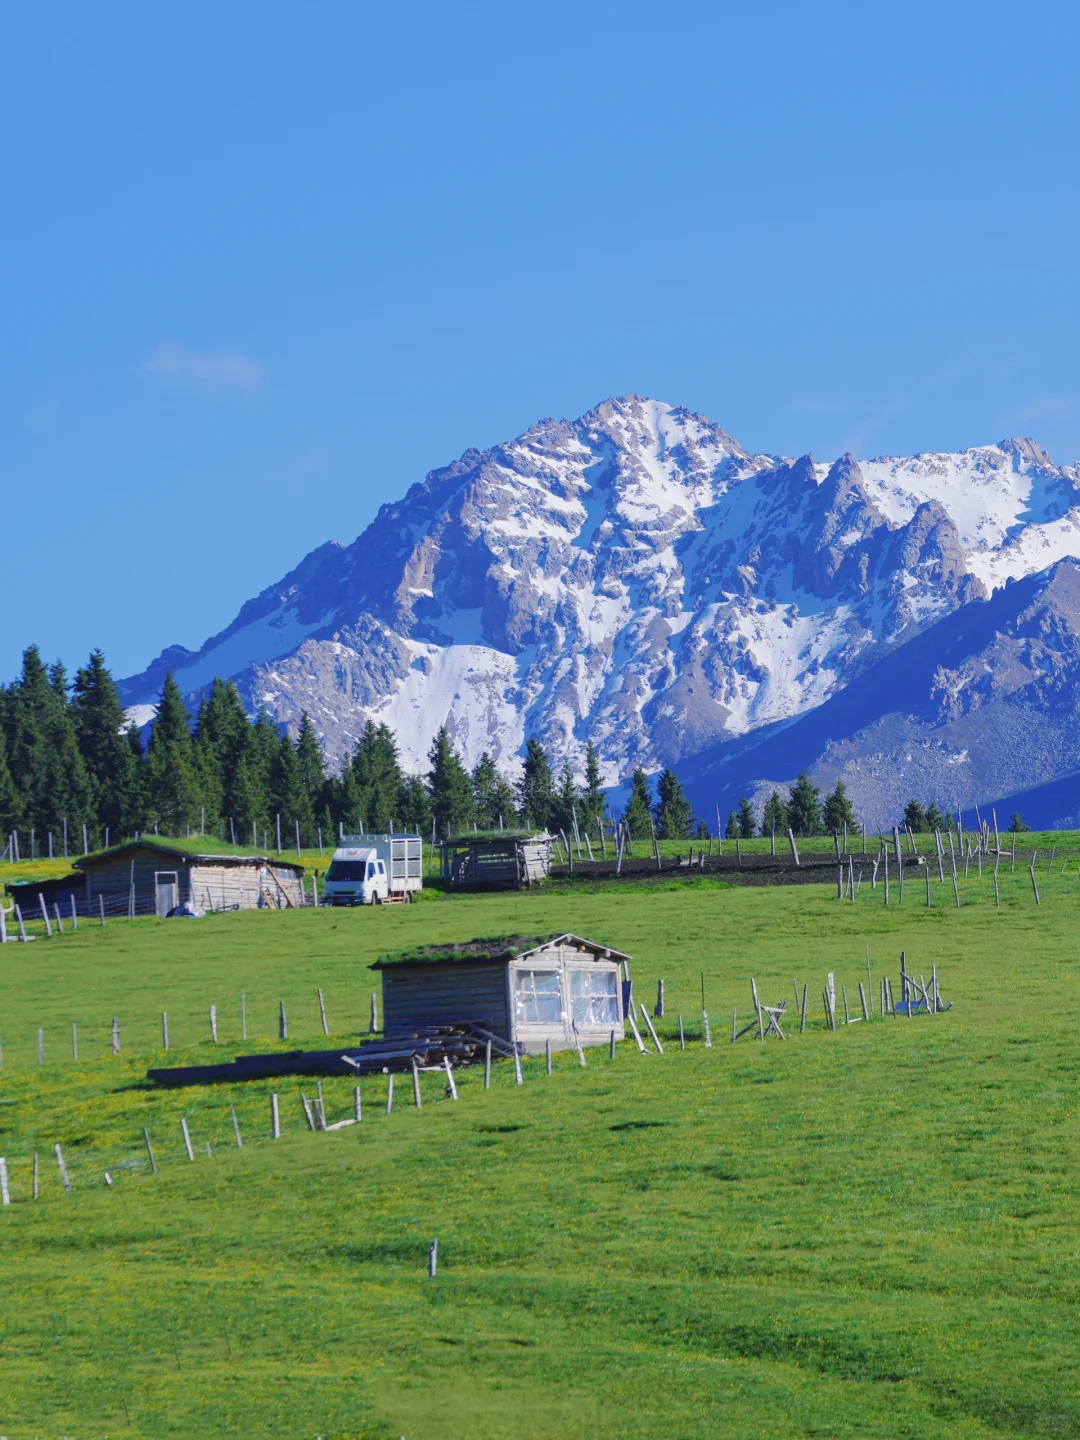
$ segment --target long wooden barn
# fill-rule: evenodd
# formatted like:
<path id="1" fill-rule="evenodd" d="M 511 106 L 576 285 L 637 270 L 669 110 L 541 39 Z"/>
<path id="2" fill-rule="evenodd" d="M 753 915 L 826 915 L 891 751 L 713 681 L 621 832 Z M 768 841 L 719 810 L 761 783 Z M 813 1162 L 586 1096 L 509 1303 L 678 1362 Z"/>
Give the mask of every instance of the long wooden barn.
<path id="1" fill-rule="evenodd" d="M 462 1024 L 480 1028 L 528 1053 L 542 1052 L 549 1040 L 554 1050 L 607 1043 L 613 1030 L 618 1041 L 624 1037 L 623 989 L 619 969 L 630 957 L 608 946 L 571 934 L 529 937 L 490 937 L 457 944 L 431 945 L 380 958 L 371 968 L 381 971 L 385 1037 L 403 1040 L 431 1026 Z"/>
<path id="2" fill-rule="evenodd" d="M 57 879 L 10 884 L 8 890 L 27 918 L 38 914 L 43 901 L 51 912 L 56 904 L 65 916 L 73 904 L 79 914 L 147 914 L 165 915 L 184 902 L 203 910 L 297 907 L 303 904 L 302 865 L 278 858 L 212 854 L 141 838 L 74 861 L 74 873 Z"/>

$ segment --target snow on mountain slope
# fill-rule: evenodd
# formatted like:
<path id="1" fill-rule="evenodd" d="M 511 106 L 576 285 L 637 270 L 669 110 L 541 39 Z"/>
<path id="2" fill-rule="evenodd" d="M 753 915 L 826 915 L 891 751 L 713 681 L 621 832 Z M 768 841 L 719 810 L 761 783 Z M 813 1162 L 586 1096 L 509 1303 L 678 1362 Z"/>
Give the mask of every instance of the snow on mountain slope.
<path id="1" fill-rule="evenodd" d="M 346 752 L 369 717 L 394 726 L 407 764 L 420 769 L 436 728 L 446 722 L 471 764 L 487 748 L 511 769 L 529 733 L 578 765 L 588 738 L 600 748 L 607 782 L 614 783 L 638 763 L 650 769 L 818 706 L 860 673 L 934 621 L 1006 582 L 1080 550 L 1080 479 L 1075 468 L 1057 468 L 1033 442 L 1012 440 L 955 454 L 831 463 L 748 454 L 717 425 L 684 409 L 632 395 L 604 402 L 577 421 L 543 420 L 517 439 L 483 452 L 471 450 L 385 507 L 352 545 L 325 544 L 242 609 L 234 622 L 195 653 L 174 646 L 122 687 L 127 704 L 151 703 L 170 667 L 186 693 L 198 692 L 217 674 L 235 678 L 247 700 L 291 726 L 309 709 L 332 756 Z"/>

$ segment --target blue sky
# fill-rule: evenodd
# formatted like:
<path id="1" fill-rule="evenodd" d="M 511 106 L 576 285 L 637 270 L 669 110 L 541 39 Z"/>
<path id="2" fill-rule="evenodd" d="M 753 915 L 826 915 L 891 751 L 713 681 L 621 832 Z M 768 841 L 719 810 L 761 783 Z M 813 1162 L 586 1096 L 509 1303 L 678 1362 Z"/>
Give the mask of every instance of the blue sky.
<path id="1" fill-rule="evenodd" d="M 99 644 L 118 676 L 140 668 L 167 643 L 196 646 L 324 539 L 352 540 L 381 504 L 465 449 L 512 437 L 541 416 L 576 416 L 608 395 L 638 390 L 704 412 L 752 449 L 825 458 L 965 447 L 1016 433 L 1037 436 L 1060 462 L 1079 456 L 1077 7 L 1053 3 L 670 4 L 551 2 L 540 5 L 45 4 L 8 8 L 1 29 L 4 223 L 0 228 L 0 457 L 4 526 L 0 677 L 11 677 L 26 642 L 74 666 Z"/>

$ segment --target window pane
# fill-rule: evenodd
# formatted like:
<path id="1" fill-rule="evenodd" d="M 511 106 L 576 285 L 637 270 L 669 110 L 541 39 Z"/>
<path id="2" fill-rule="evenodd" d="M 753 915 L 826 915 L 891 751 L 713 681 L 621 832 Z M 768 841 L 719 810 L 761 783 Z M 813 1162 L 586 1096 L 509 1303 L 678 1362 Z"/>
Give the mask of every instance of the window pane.
<path id="1" fill-rule="evenodd" d="M 517 973 L 517 985 L 515 1001 L 516 1017 L 522 1022 L 540 1024 L 561 1024 L 563 1014 L 560 979 L 557 971 L 523 971 Z"/>
<path id="2" fill-rule="evenodd" d="M 572 1005 L 574 1022 L 579 1028 L 610 1026 L 618 1023 L 617 976 L 613 970 L 587 969 L 575 969 L 570 972 Z"/>

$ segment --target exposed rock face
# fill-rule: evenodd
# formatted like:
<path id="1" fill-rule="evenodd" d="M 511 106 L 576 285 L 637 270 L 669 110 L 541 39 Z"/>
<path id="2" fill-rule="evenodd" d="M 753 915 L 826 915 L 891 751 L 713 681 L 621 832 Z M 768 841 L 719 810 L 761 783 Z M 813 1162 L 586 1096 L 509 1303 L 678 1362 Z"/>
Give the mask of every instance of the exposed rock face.
<path id="1" fill-rule="evenodd" d="M 152 702 L 169 667 L 187 693 L 196 694 L 217 675 L 235 678 L 253 709 L 263 703 L 280 722 L 293 727 L 305 707 L 313 714 L 331 757 L 348 750 L 368 717 L 385 720 L 396 730 L 406 764 L 420 769 L 436 728 L 447 722 L 470 763 L 486 748 L 513 769 L 527 732 L 578 764 L 587 738 L 598 745 L 609 784 L 640 763 L 650 770 L 811 711 L 938 621 L 999 587 L 1080 550 L 1080 486 L 1075 468 L 1057 468 L 1033 441 L 1017 440 L 950 455 L 857 461 L 847 454 L 831 465 L 747 453 L 718 426 L 683 409 L 632 395 L 604 402 L 575 422 L 543 420 L 517 439 L 483 452 L 471 450 L 387 506 L 351 546 L 327 543 L 244 607 L 232 623 L 194 654 L 175 646 L 122 687 L 127 704 Z"/>

